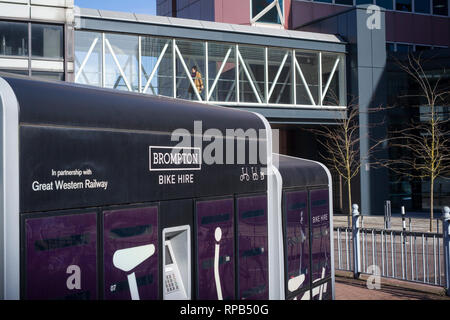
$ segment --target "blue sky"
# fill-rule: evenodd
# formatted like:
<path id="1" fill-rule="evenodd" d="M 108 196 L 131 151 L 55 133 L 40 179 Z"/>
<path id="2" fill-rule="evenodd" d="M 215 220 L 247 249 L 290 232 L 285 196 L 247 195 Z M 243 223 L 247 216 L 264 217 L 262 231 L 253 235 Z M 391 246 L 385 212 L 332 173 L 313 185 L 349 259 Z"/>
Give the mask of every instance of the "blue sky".
<path id="1" fill-rule="evenodd" d="M 77 6 L 84 8 L 104 9 L 105 10 L 120 11 L 138 13 L 152 14 L 155 15 L 156 13 L 156 0 L 75 0 L 74 3 Z"/>

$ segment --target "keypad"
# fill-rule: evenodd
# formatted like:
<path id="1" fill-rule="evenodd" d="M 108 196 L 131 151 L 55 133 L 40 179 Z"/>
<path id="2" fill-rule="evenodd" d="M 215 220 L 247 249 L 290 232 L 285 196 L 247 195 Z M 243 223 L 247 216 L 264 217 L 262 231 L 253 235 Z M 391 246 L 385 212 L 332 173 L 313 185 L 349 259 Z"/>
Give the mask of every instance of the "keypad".
<path id="1" fill-rule="evenodd" d="M 179 290 L 177 280 L 174 273 L 169 273 L 171 274 L 167 274 L 166 277 L 165 282 L 166 292 L 169 293 Z"/>

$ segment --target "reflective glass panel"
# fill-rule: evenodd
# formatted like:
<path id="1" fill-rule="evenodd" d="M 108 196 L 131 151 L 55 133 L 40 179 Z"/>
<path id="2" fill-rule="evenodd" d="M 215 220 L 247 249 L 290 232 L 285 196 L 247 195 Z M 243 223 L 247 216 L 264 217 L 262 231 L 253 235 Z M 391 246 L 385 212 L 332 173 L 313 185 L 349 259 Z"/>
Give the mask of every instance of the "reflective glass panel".
<path id="1" fill-rule="evenodd" d="M 85 84 L 98 86 L 102 86 L 102 34 L 94 32 L 76 31 L 75 34 L 75 82 Z"/>
<path id="2" fill-rule="evenodd" d="M 205 46 L 204 42 L 198 41 L 187 41 L 177 40 L 176 43 L 181 56 L 177 54 L 176 75 L 176 86 L 177 98 L 187 99 L 199 101 L 191 82 L 193 82 L 199 93 L 202 100 L 204 100 L 205 74 Z M 195 67 L 197 68 L 197 72 L 191 71 Z M 193 81 L 188 80 L 190 76 Z"/>
<path id="3" fill-rule="evenodd" d="M 63 30 L 63 26 L 59 25 L 32 24 L 31 30 L 32 36 L 32 56 L 37 57 L 60 59 L 62 59 L 64 55 L 64 45 Z"/>
<path id="4" fill-rule="evenodd" d="M 209 82 L 210 100 L 213 101 L 236 102 L 236 69 L 235 50 L 235 46 L 229 44 L 215 43 L 209 43 L 208 47 L 209 75 Z"/>
<path id="5" fill-rule="evenodd" d="M 269 93 L 270 98 L 268 103 L 283 104 L 292 104 L 291 83 L 291 75 L 292 57 L 291 50 L 281 49 L 274 49 L 270 48 L 268 55 Z"/>
<path id="6" fill-rule="evenodd" d="M 316 53 L 296 51 L 296 58 L 299 66 L 302 72 L 304 80 L 306 81 L 306 86 L 298 69 L 296 67 L 296 90 L 297 104 L 304 105 L 312 105 L 311 97 L 316 105 L 318 101 L 318 94 L 319 90 L 318 81 L 319 81 L 318 76 L 319 71 L 318 66 L 318 54 Z"/>
<path id="7" fill-rule="evenodd" d="M 28 24 L 26 23 L 0 21 L 0 55 L 15 56 L 28 56 Z"/>
<path id="8" fill-rule="evenodd" d="M 322 54 L 322 93 L 324 97 L 323 101 L 323 105 L 333 106 L 337 106 L 341 105 L 340 96 L 340 86 L 339 82 L 340 64 L 342 59 L 340 56 L 333 54 Z"/>
<path id="9" fill-rule="evenodd" d="M 264 60 L 265 51 L 263 47 L 251 46 L 239 46 L 239 51 L 242 59 L 239 59 L 239 79 L 240 101 L 243 102 L 250 102 L 255 103 L 259 102 L 258 96 L 262 103 L 265 99 L 264 92 L 264 75 L 265 71 L 264 64 L 265 58 Z"/>
<path id="10" fill-rule="evenodd" d="M 149 37 L 141 37 L 142 57 L 142 64 L 141 68 L 142 84 L 142 89 L 144 93 L 150 93 L 156 95 L 173 96 L 173 72 L 172 49 L 172 42 L 170 39 Z"/>
<path id="11" fill-rule="evenodd" d="M 138 91 L 138 37 L 136 36 L 112 34 L 105 34 L 105 87 L 122 90 Z"/>
<path id="12" fill-rule="evenodd" d="M 433 0 L 433 14 L 438 15 L 442 15 L 447 16 L 448 14 L 448 5 L 447 0 Z"/>

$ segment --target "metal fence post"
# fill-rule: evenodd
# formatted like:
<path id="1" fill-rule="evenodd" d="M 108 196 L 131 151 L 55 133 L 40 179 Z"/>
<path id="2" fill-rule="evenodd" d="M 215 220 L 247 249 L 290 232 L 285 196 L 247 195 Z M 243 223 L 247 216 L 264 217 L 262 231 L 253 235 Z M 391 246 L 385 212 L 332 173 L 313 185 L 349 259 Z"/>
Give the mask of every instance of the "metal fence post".
<path id="1" fill-rule="evenodd" d="M 358 210 L 358 206 L 357 204 L 353 204 L 352 208 L 353 208 L 352 214 L 353 218 L 352 223 L 352 231 L 353 249 L 353 253 L 354 273 L 354 277 L 357 278 L 359 277 L 361 270 L 361 259 L 360 254 L 361 256 L 360 245 L 359 223 L 360 221 L 360 214 Z"/>
<path id="2" fill-rule="evenodd" d="M 449 231 L 450 225 L 450 209 L 447 205 L 443 209 L 443 228 L 444 252 L 445 274 L 445 284 L 446 294 L 450 296 L 450 229 Z"/>
<path id="3" fill-rule="evenodd" d="M 391 202 L 390 200 L 386 200 L 385 203 L 385 211 L 384 224 L 384 228 L 386 229 L 390 229 L 391 227 Z"/>

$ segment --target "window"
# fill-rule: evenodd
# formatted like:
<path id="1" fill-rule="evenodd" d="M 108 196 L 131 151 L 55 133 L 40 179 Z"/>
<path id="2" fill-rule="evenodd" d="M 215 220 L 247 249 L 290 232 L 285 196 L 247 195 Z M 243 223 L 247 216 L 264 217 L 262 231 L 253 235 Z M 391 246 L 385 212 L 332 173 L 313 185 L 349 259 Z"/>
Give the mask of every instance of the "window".
<path id="1" fill-rule="evenodd" d="M 415 0 L 414 4 L 415 6 L 415 12 L 419 13 L 430 14 L 430 0 Z"/>
<path id="2" fill-rule="evenodd" d="M 57 59 L 62 59 L 64 50 L 63 30 L 63 26 L 58 25 L 32 24 L 32 57 L 39 57 Z"/>
<path id="3" fill-rule="evenodd" d="M 337 4 L 352 5 L 353 5 L 353 0 L 335 0 L 336 5 Z"/>
<path id="4" fill-rule="evenodd" d="M 395 50 L 395 44 L 393 43 L 386 43 L 386 48 L 387 52 L 394 52 Z"/>
<path id="5" fill-rule="evenodd" d="M 433 0 L 433 14 L 438 15 L 442 15 L 447 16 L 448 14 L 448 4 L 447 0 Z"/>
<path id="6" fill-rule="evenodd" d="M 283 24 L 284 14 L 283 4 L 283 0 L 252 0 L 251 5 L 252 3 L 252 22 L 274 23 L 279 24 Z M 278 13 L 277 2 L 281 12 L 281 17 L 279 11 Z"/>
<path id="7" fill-rule="evenodd" d="M 28 56 L 28 24 L 26 23 L 0 21 L 0 55 L 15 56 Z"/>
<path id="8" fill-rule="evenodd" d="M 4 69 L 0 69 L 0 72 L 8 73 L 13 74 L 24 75 L 28 75 L 28 70 L 20 70 Z"/>
<path id="9" fill-rule="evenodd" d="M 396 0 L 396 10 L 401 11 L 411 12 L 412 10 L 412 0 Z"/>
<path id="10" fill-rule="evenodd" d="M 419 52 L 420 51 L 431 50 L 432 48 L 431 46 L 423 45 L 416 45 L 415 47 L 415 51 Z"/>
<path id="11" fill-rule="evenodd" d="M 332 0 L 314 0 L 317 2 L 332 3 Z"/>
<path id="12" fill-rule="evenodd" d="M 386 9 L 391 10 L 393 9 L 393 1 L 391 0 L 377 0 L 376 3 L 379 6 Z"/>
<path id="13" fill-rule="evenodd" d="M 357 5 L 368 4 L 373 4 L 373 0 L 356 0 L 355 4 Z"/>
<path id="14" fill-rule="evenodd" d="M 32 71 L 32 77 L 44 79 L 49 80 L 58 80 L 63 81 L 64 79 L 64 73 L 56 72 L 35 71 Z"/>
<path id="15" fill-rule="evenodd" d="M 400 53 L 405 53 L 412 52 L 413 50 L 413 45 L 401 44 L 397 44 L 397 49 L 396 51 Z"/>

